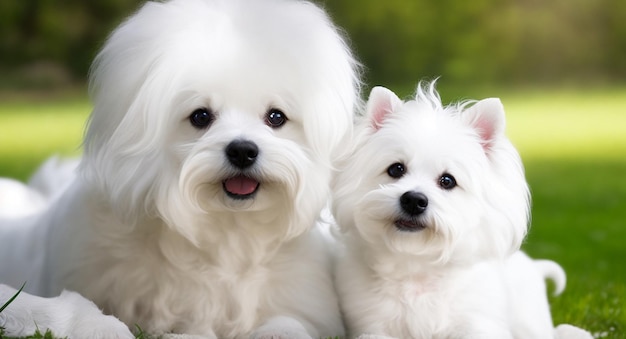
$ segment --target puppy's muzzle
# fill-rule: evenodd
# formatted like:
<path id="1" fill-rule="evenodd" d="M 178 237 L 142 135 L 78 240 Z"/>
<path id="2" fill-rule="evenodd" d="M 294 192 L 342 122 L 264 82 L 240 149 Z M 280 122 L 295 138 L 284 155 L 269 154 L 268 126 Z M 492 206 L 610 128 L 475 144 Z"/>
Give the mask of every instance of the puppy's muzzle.
<path id="1" fill-rule="evenodd" d="M 413 191 L 408 191 L 403 194 L 400 199 L 400 206 L 404 212 L 411 216 L 417 216 L 423 213 L 427 208 L 428 204 L 428 200 L 427 196 L 422 193 Z"/>
<path id="2" fill-rule="evenodd" d="M 419 217 L 427 210 L 428 204 L 428 197 L 421 192 L 411 191 L 407 191 L 399 199 L 401 209 L 406 217 L 401 217 L 394 222 L 396 228 L 401 231 L 416 232 L 426 228 L 426 224 Z"/>

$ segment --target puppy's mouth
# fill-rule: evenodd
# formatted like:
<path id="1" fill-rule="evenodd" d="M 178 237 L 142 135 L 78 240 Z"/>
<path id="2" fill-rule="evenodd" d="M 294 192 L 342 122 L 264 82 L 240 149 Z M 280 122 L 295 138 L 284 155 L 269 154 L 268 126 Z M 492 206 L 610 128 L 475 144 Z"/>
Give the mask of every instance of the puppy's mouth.
<path id="1" fill-rule="evenodd" d="M 426 228 L 427 226 L 426 224 L 418 220 L 413 219 L 409 219 L 401 218 L 394 221 L 394 224 L 397 229 L 401 231 L 410 232 L 417 232 L 422 230 Z"/>
<path id="2" fill-rule="evenodd" d="M 242 175 L 239 175 L 223 180 L 223 188 L 226 194 L 230 197 L 234 199 L 241 200 L 253 198 L 255 194 L 258 190 L 261 184 L 256 180 L 250 177 Z"/>

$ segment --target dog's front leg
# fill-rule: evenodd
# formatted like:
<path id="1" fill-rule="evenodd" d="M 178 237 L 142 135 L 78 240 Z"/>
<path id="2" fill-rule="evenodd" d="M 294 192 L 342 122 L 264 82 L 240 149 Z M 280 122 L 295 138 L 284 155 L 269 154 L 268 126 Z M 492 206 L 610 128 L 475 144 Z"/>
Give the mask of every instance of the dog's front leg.
<path id="1" fill-rule="evenodd" d="M 38 330 L 44 333 L 49 329 L 56 337 L 81 338 L 104 338 L 129 339 L 134 338 L 128 327 L 115 317 L 103 314 L 95 304 L 75 292 L 63 291 L 60 296 L 53 298 L 44 298 L 22 292 L 0 314 L 0 327 L 4 327 L 4 334 L 10 336 L 27 336 L 32 335 Z M 13 288 L 6 285 L 0 285 L 0 305 L 18 292 Z"/>
<path id="2" fill-rule="evenodd" d="M 252 333 L 249 339 L 312 339 L 313 337 L 307 331 L 302 323 L 292 318 L 285 316 L 278 316 L 270 319 Z"/>

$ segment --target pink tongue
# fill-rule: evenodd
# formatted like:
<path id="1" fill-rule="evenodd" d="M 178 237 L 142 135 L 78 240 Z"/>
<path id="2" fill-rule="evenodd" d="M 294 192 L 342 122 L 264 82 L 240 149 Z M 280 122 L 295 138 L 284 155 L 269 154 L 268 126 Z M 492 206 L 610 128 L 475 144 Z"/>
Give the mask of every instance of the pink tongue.
<path id="1" fill-rule="evenodd" d="M 243 176 L 236 176 L 225 181 L 225 188 L 229 193 L 239 195 L 247 195 L 253 193 L 257 188 L 259 184 L 256 180 Z"/>

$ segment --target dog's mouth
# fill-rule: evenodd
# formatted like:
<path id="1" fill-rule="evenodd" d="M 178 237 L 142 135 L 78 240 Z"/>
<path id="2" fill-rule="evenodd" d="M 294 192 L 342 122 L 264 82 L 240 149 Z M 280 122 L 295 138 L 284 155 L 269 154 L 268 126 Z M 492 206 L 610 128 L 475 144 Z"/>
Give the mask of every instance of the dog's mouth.
<path id="1" fill-rule="evenodd" d="M 407 219 L 401 218 L 394 221 L 394 224 L 397 229 L 401 231 L 410 232 L 417 232 L 422 230 L 426 228 L 427 226 L 426 224 L 420 221 L 413 219 Z"/>
<path id="2" fill-rule="evenodd" d="M 258 190 L 261 184 L 256 180 L 247 176 L 242 175 L 238 175 L 227 179 L 223 181 L 223 188 L 227 195 L 232 198 L 241 200 L 246 199 L 252 198 Z"/>

